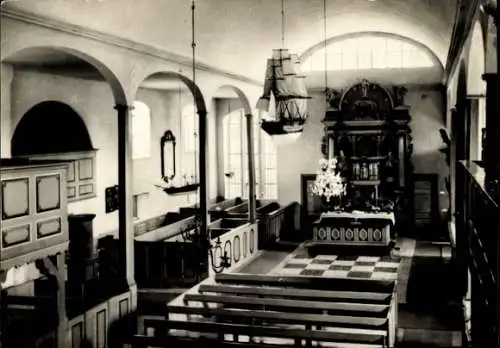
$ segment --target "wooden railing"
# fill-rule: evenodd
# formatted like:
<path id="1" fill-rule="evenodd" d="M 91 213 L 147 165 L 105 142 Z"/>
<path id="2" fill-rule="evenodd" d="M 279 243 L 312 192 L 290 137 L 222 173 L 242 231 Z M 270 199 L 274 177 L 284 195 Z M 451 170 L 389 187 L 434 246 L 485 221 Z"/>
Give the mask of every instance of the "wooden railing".
<path id="1" fill-rule="evenodd" d="M 135 280 L 139 288 L 180 288 L 192 286 L 207 276 L 207 259 L 198 245 L 190 242 L 135 242 Z"/>
<path id="2" fill-rule="evenodd" d="M 275 209 L 269 212 L 263 211 L 258 213 L 259 221 L 259 249 L 264 249 L 279 241 L 293 241 L 298 227 L 297 219 L 299 218 L 299 213 L 300 205 L 296 202 L 292 202 L 285 206 L 278 205 L 271 207 Z"/>
<path id="3" fill-rule="evenodd" d="M 484 170 L 476 164 L 471 162 L 462 162 L 457 165 L 456 190 L 457 197 L 456 214 L 456 236 L 457 242 L 456 253 L 458 265 L 461 271 L 461 295 L 465 295 L 467 288 L 467 268 L 471 272 L 471 336 L 474 347 L 498 347 L 500 343 L 500 335 L 499 268 L 500 254 L 498 249 L 500 240 L 500 209 L 498 203 L 492 199 L 485 184 L 485 177 Z"/>
<path id="4" fill-rule="evenodd" d="M 228 272 L 243 266 L 256 255 L 258 242 L 257 224 L 249 224 L 246 219 L 228 219 L 216 220 L 208 226 L 211 236 L 212 252 L 212 256 L 209 256 L 209 275 L 215 275 L 215 269 L 218 269 L 223 260 L 222 258 L 225 254 L 230 263 L 230 267 L 222 271 Z"/>
<path id="5" fill-rule="evenodd" d="M 281 240 L 291 241 L 295 239 L 294 237 L 300 223 L 300 210 L 298 202 L 293 202 L 285 206 L 281 206 L 278 202 L 265 200 L 261 201 L 257 201 L 258 235 L 259 242 L 258 249 L 265 249 L 270 247 L 275 243 Z M 233 218 L 248 219 L 248 204 L 242 204 L 227 211 L 227 216 Z"/>
<path id="6" fill-rule="evenodd" d="M 63 347 L 84 347 L 84 342 L 93 347 L 103 346 L 110 347 L 123 339 L 123 334 L 131 331 L 129 326 L 131 322 L 128 317 L 135 309 L 131 294 L 128 290 L 118 294 L 101 298 L 94 298 L 91 303 L 83 303 L 81 298 L 66 297 L 66 306 L 69 310 L 68 315 L 67 340 Z M 58 323 L 56 302 L 53 296 L 24 296 L 10 295 L 3 298 L 2 315 L 6 315 L 10 319 L 5 321 L 7 325 L 3 332 L 2 343 L 5 347 L 42 348 L 56 348 L 56 333 Z M 119 336 L 114 332 L 121 331 Z M 126 326 L 130 330 L 123 330 Z"/>

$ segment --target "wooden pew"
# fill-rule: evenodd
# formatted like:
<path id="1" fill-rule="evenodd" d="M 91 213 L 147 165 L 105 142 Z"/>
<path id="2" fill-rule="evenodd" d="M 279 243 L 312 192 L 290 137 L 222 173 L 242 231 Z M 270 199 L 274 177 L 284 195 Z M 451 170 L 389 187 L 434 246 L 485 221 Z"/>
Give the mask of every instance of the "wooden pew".
<path id="1" fill-rule="evenodd" d="M 188 287 L 194 284 L 205 277 L 207 273 L 206 266 L 201 265 L 202 260 L 192 256 L 200 256 L 200 251 L 197 246 L 189 241 L 184 241 L 183 236 L 186 232 L 194 229 L 196 225 L 195 217 L 192 216 L 176 222 L 145 233 L 135 237 L 135 279 L 139 288 L 157 288 Z"/>
<path id="2" fill-rule="evenodd" d="M 222 273 L 216 275 L 215 279 L 217 283 L 228 284 L 234 284 L 252 286 L 268 286 L 289 287 L 301 289 L 342 290 L 361 292 L 371 292 L 390 293 L 394 292 L 395 285 L 394 281 L 388 280 L 379 280 L 352 278 L 334 278 L 303 276 L 290 276 L 268 275 L 260 275 L 237 273 Z"/>
<path id="3" fill-rule="evenodd" d="M 395 282 L 358 279 L 334 279 L 310 277 L 289 277 L 223 273 L 207 279 L 172 301 L 167 306 L 166 319 L 149 319 L 144 322 L 144 327 L 153 329 L 156 337 L 136 336 L 134 340 L 138 348 L 149 344 L 156 347 L 166 347 L 170 344 L 180 347 L 187 347 L 193 345 L 193 337 L 208 336 L 204 346 L 228 347 L 233 346 L 251 347 L 256 345 L 261 347 L 274 346 L 277 342 L 291 346 L 310 347 L 313 342 L 332 343 L 331 347 L 345 348 L 350 347 L 393 347 L 395 339 Z M 183 333 L 190 333 L 186 336 L 179 337 Z"/>
<path id="4" fill-rule="evenodd" d="M 246 204 L 248 205 L 248 201 L 244 200 L 240 197 L 236 197 L 231 199 L 225 200 L 209 206 L 208 212 L 210 216 L 210 220 L 215 221 L 219 219 L 224 218 L 228 216 L 228 211 L 234 208 L 234 207 Z"/>
<path id="5" fill-rule="evenodd" d="M 136 242 L 149 242 L 164 241 L 175 238 L 183 233 L 196 227 L 196 220 L 194 216 L 189 217 L 169 224 L 147 232 L 135 237 Z"/>
<path id="6" fill-rule="evenodd" d="M 234 341 L 238 342 L 240 336 L 274 338 L 290 340 L 297 346 L 301 346 L 303 340 L 309 341 L 343 343 L 360 344 L 358 343 L 370 344 L 376 347 L 386 347 L 386 331 L 380 330 L 357 329 L 351 328 L 347 329 L 338 327 L 327 330 L 318 330 L 290 328 L 272 326 L 239 324 L 219 322 L 201 321 L 183 321 L 171 320 L 167 321 L 151 319 L 144 323 L 146 327 L 155 328 L 159 333 L 165 330 L 175 330 L 212 335 L 221 342 L 223 336 L 228 335 L 232 335 Z"/>
<path id="7" fill-rule="evenodd" d="M 256 205 L 257 217 L 259 221 L 259 225 L 258 229 L 259 233 L 259 242 L 258 249 L 264 249 L 270 247 L 275 243 L 280 240 L 283 231 L 284 240 L 288 239 L 295 234 L 298 227 L 296 220 L 299 218 L 300 212 L 299 206 L 297 202 L 293 202 L 282 207 L 278 202 L 270 200 L 257 200 Z M 248 205 L 243 204 L 227 210 L 227 215 L 232 218 L 243 218 L 248 219 Z"/>

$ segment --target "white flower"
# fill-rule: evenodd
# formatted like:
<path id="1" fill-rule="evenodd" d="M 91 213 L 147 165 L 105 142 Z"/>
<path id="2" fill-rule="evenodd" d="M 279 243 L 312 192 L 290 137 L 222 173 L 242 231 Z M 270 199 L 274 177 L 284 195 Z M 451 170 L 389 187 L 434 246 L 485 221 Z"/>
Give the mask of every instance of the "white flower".
<path id="1" fill-rule="evenodd" d="M 320 168 L 317 172 L 316 179 L 312 187 L 312 193 L 319 196 L 323 196 L 329 202 L 332 197 L 337 197 L 345 193 L 346 188 L 342 178 L 339 173 L 335 172 L 337 165 L 337 160 L 333 158 L 329 160 L 323 159 L 319 161 Z"/>

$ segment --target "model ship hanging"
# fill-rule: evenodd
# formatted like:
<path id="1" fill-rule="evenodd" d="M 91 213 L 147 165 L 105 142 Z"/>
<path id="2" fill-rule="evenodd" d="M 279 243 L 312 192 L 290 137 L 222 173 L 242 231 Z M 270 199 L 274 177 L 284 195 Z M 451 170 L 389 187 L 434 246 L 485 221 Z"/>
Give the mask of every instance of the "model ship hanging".
<path id="1" fill-rule="evenodd" d="M 274 119 L 270 119 L 262 120 L 261 127 L 265 132 L 274 137 L 286 135 L 295 135 L 297 138 L 302 133 L 305 123 L 308 117 L 307 106 L 307 101 L 309 98 L 305 85 L 305 76 L 300 74 L 300 60 L 296 54 L 290 54 L 288 49 L 274 49 L 272 58 L 267 61 L 266 75 L 263 94 L 257 104 L 257 109 L 268 112 L 271 104 L 271 93 L 274 98 L 275 108 Z"/>

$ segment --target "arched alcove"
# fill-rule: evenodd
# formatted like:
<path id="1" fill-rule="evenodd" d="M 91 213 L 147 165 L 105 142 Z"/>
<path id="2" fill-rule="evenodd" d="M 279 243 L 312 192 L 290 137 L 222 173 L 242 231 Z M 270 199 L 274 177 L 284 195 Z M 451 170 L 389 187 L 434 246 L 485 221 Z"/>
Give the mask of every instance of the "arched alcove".
<path id="1" fill-rule="evenodd" d="M 94 150 L 92 144 L 90 136 L 86 126 L 79 114 L 69 105 L 56 101 L 44 101 L 34 106 L 26 112 L 17 126 L 12 137 L 11 144 L 11 148 L 12 156 L 23 156 L 49 154 L 90 151 Z"/>
<path id="2" fill-rule="evenodd" d="M 132 168 L 134 180 L 133 186 L 136 209 L 148 215 L 137 214 L 139 218 L 146 218 L 164 213 L 170 203 L 177 207 L 181 204 L 200 204 L 201 200 L 205 202 L 208 195 L 207 171 L 201 169 L 200 162 L 206 163 L 203 168 L 207 168 L 209 163 L 207 145 L 200 151 L 198 132 L 203 118 L 206 127 L 208 123 L 207 111 L 204 96 L 198 85 L 184 75 L 181 68 L 178 72 L 167 70 L 170 68 L 154 66 L 135 78 L 130 90 L 135 100 L 140 100 L 149 106 L 151 118 L 151 155 L 147 160 L 147 164 L 143 161 L 134 161 Z M 179 200 L 172 202 L 171 195 L 179 195 L 184 194 Z M 207 131 L 205 139 L 206 143 L 210 142 L 210 137 Z"/>

